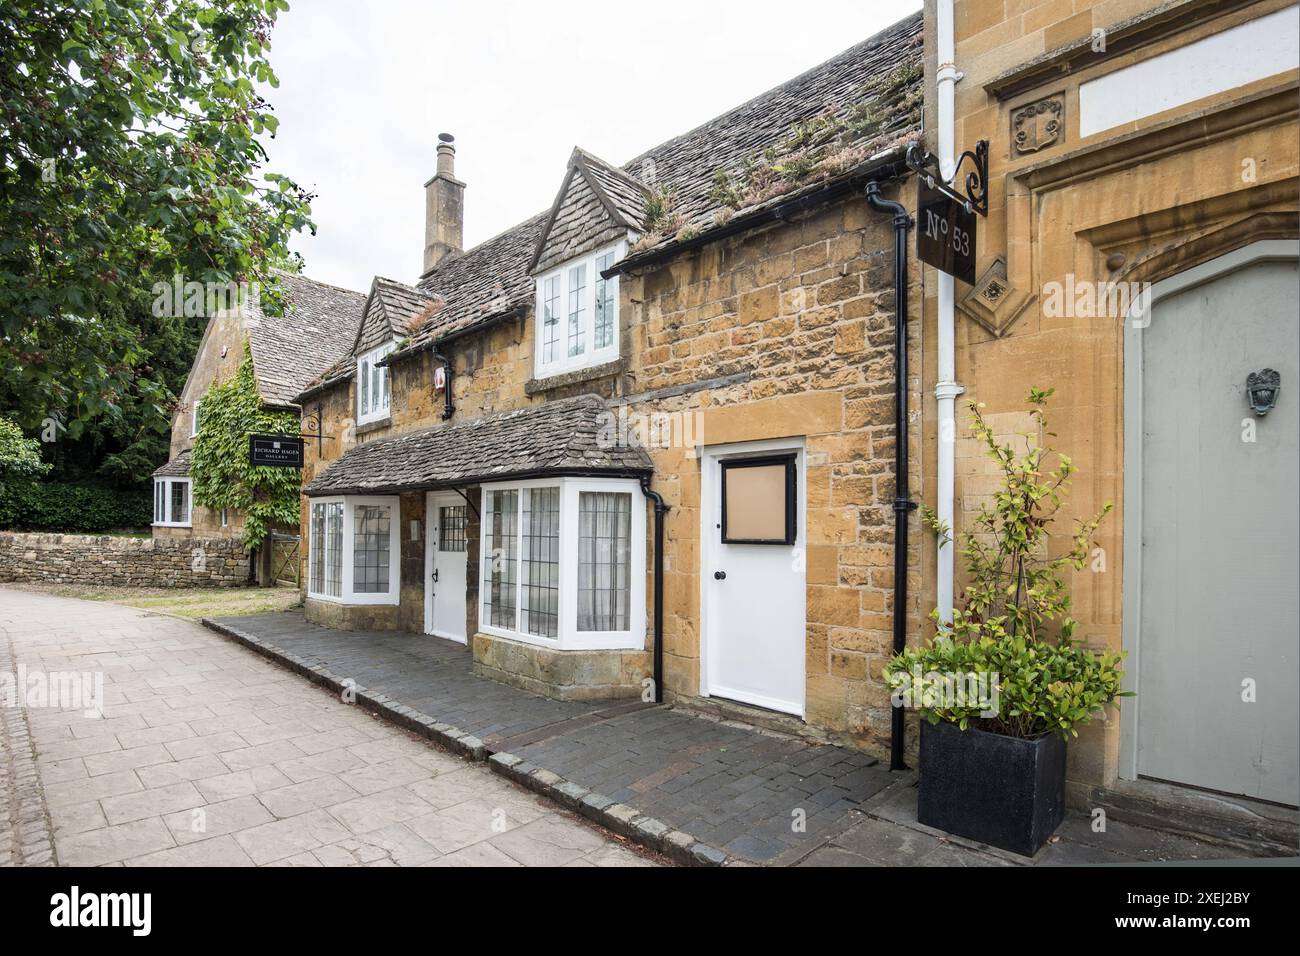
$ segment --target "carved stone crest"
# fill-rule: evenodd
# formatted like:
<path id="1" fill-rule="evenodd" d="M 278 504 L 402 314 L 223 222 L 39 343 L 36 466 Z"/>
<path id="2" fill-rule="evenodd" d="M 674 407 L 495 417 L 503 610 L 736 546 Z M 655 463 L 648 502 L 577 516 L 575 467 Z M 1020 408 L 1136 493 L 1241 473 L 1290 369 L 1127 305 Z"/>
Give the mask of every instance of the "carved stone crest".
<path id="1" fill-rule="evenodd" d="M 1015 155 L 1030 155 L 1064 140 L 1064 100 L 1062 96 L 1054 95 L 1019 108 L 1013 111 L 1011 116 L 1012 130 L 1012 148 Z"/>

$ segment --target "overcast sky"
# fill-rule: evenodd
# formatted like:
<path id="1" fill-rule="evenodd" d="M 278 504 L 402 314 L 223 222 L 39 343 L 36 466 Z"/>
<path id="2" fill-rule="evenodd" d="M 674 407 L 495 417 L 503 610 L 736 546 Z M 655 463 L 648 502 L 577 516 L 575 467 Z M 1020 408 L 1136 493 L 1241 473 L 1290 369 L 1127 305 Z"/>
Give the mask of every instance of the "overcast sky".
<path id="1" fill-rule="evenodd" d="M 424 183 L 434 172 L 436 134 L 445 131 L 456 135 L 456 177 L 466 182 L 465 243 L 471 247 L 548 207 L 559 187 L 569 153 L 576 144 L 618 165 L 652 146 L 678 135 L 815 65 L 919 9 L 921 0 L 656 0 L 640 3 L 492 0 L 294 0 L 273 32 L 271 60 L 282 85 L 265 93 L 280 120 L 278 135 L 267 143 L 271 170 L 287 174 L 319 195 L 312 205 L 319 235 L 295 241 L 311 278 L 365 291 L 375 273 L 413 283 L 422 268 Z"/>

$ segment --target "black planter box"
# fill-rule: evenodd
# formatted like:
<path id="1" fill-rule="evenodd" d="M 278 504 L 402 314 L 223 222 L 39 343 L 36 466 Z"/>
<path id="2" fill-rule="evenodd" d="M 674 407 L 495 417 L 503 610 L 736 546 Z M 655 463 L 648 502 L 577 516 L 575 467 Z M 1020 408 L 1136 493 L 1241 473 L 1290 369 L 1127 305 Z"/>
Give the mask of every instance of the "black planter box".
<path id="1" fill-rule="evenodd" d="M 1033 740 L 1013 738 L 973 729 L 963 731 L 954 724 L 944 722 L 934 725 L 921 721 L 918 821 L 925 825 L 1030 857 L 1044 844 L 1063 820 L 1066 744 L 1056 733 Z"/>

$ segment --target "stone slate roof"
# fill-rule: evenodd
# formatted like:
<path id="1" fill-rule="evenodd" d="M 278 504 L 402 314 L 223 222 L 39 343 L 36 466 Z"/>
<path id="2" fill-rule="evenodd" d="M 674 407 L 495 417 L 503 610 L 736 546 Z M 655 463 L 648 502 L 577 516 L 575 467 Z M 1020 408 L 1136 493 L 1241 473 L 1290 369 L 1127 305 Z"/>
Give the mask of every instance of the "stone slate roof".
<path id="1" fill-rule="evenodd" d="M 606 404 L 597 396 L 587 395 L 534 405 L 461 423 L 434 427 L 356 446 L 339 457 L 304 489 L 305 494 L 317 497 L 335 494 L 360 494 L 449 487 L 551 473 L 649 474 L 653 467 L 644 449 L 621 444 L 603 448 L 602 429 L 613 427 Z"/>
<path id="2" fill-rule="evenodd" d="M 153 472 L 153 477 L 188 477 L 190 465 L 190 451 L 186 449 L 179 452 L 177 456 L 160 467 Z"/>
<path id="3" fill-rule="evenodd" d="M 750 163 L 762 161 L 764 151 L 788 142 L 795 133 L 817 118 L 841 120 L 852 114 L 869 119 L 853 150 L 865 158 L 898 145 L 920 133 L 920 92 L 922 80 L 922 14 L 918 12 L 820 65 L 693 130 L 639 155 L 618 170 L 581 150 L 574 152 L 621 212 L 645 215 L 634 199 L 638 186 L 671 196 L 681 224 L 700 234 L 716 226 L 726 204 L 716 195 L 715 178 L 720 170 L 734 177 Z M 447 306 L 412 339 L 414 348 L 515 308 L 532 306 L 535 285 L 528 269 L 550 215 L 548 210 L 468 251 L 448 257 L 418 281 L 418 289 L 443 297 Z M 674 234 L 661 238 L 662 247 L 675 242 Z"/>
<path id="4" fill-rule="evenodd" d="M 411 319 L 437 305 L 438 301 L 437 297 L 407 284 L 380 276 L 376 276 L 373 283 L 371 295 L 373 306 L 381 311 L 393 334 L 398 337 L 408 336 L 408 324 Z"/>
<path id="5" fill-rule="evenodd" d="M 353 339 L 341 355 L 337 355 L 335 361 L 305 382 L 297 397 L 313 392 L 351 378 L 355 374 L 356 356 L 379 344 L 377 336 L 381 336 L 383 341 L 390 341 L 394 338 L 405 339 L 411 335 L 409 322 L 423 313 L 434 314 L 442 308 L 443 302 L 438 297 L 396 280 L 376 275 L 373 281 L 370 293 L 363 300 L 360 319 L 355 326 Z"/>
<path id="6" fill-rule="evenodd" d="M 351 348 L 357 331 L 365 298 L 363 294 L 312 280 L 304 276 L 280 272 L 278 278 L 285 305 L 282 316 L 270 316 L 259 311 L 248 317 L 247 326 L 260 395 L 265 404 L 280 407 L 294 407 L 298 393 L 313 379 Z"/>
<path id="7" fill-rule="evenodd" d="M 646 221 L 646 202 L 649 197 L 649 191 L 645 185 L 627 172 L 605 162 L 587 151 L 575 147 L 573 161 L 588 174 L 589 179 L 607 203 L 616 220 L 634 229 L 640 229 Z"/>

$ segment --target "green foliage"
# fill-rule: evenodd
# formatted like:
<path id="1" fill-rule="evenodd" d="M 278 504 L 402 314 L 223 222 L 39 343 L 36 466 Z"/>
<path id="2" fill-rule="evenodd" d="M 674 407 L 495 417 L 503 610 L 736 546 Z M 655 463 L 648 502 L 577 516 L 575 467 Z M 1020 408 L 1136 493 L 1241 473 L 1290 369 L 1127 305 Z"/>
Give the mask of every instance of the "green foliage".
<path id="1" fill-rule="evenodd" d="M 1002 700 L 996 717 L 983 718 L 975 725 L 1012 736 L 1030 737 L 1053 731 L 1078 736 L 1074 725 L 1086 721 L 1121 694 L 1123 653 L 1095 654 L 1071 642 L 1077 624 L 1069 615 L 1071 600 L 1064 577 L 1067 569 L 1082 570 L 1087 564 L 1094 532 L 1113 506 L 1108 503 L 1092 518 L 1075 522 L 1068 549 L 1054 556 L 1049 553 L 1049 534 L 1066 500 L 1075 465 L 1033 434 L 1024 436 L 1024 450 L 999 442 L 977 403 L 971 403 L 972 429 L 988 456 L 998 464 L 1002 483 L 990 506 L 984 504 L 960 543 L 968 577 L 961 606 L 954 609 L 952 624 L 943 623 L 937 610 L 930 615 L 939 627 L 936 639 L 929 648 L 908 650 L 894 657 L 886 668 L 885 679 L 896 692 L 910 692 L 913 701 L 927 674 L 1000 674 Z M 965 729 L 982 709 L 971 702 L 952 706 L 949 700 L 942 706 L 921 706 L 922 715 L 932 722 L 953 721 Z M 1031 388 L 1028 399 L 1031 415 L 1043 439 L 1052 438 L 1044 412 L 1054 390 Z M 951 529 L 939 522 L 932 509 L 922 508 L 922 519 L 943 542 L 951 539 Z"/>
<path id="2" fill-rule="evenodd" d="M 152 502 L 149 491 L 143 489 L 127 494 L 118 488 L 93 484 L 52 482 L 26 479 L 0 484 L 0 528 L 15 530 L 81 533 L 149 529 L 152 519 Z"/>
<path id="3" fill-rule="evenodd" d="M 309 194 L 284 177 L 262 168 L 266 156 L 258 137 L 274 134 L 277 121 L 253 84 L 277 84 L 267 58 L 271 25 L 287 4 L 281 0 L 29 0 L 0 6 L 0 112 L 6 119 L 0 142 L 0 405 L 28 430 L 57 414 L 74 440 L 85 423 L 135 418 L 127 435 L 114 437 L 111 450 L 128 452 L 142 423 L 154 462 L 173 389 L 159 373 L 155 330 L 177 335 L 177 330 L 147 318 L 152 285 L 178 275 L 197 282 L 259 281 L 270 287 L 269 265 L 286 260 L 289 237 L 310 224 Z"/>
<path id="4" fill-rule="evenodd" d="M 891 660 L 885 675 L 892 692 L 917 705 L 925 719 L 934 725 L 942 721 L 956 723 L 964 730 L 971 726 L 1014 737 L 1033 738 L 1050 732 L 1077 737 L 1076 725 L 1086 722 L 1117 697 L 1122 695 L 1122 654 L 1109 651 L 1099 655 L 1065 640 L 1057 644 L 1006 635 L 1000 622 L 991 622 L 966 638 L 940 637 L 928 648 L 906 651 Z M 926 698 L 927 693 L 933 694 L 937 675 L 986 675 L 986 686 L 994 687 L 996 705 L 991 716 L 982 716 L 989 703 L 973 697 Z"/>
<path id="5" fill-rule="evenodd" d="M 246 344 L 244 358 L 234 377 L 212 386 L 203 398 L 199 430 L 192 447 L 190 473 L 194 503 L 214 510 L 228 508 L 245 514 L 243 542 L 249 549 L 261 547 L 272 527 L 298 525 L 300 513 L 300 472 L 296 469 L 250 465 L 249 460 L 249 434 L 299 434 L 299 419 L 292 413 L 265 410 L 257 388 L 251 354 Z"/>
<path id="6" fill-rule="evenodd" d="M 19 479 L 35 477 L 47 472 L 50 466 L 42 461 L 39 441 L 25 437 L 18 425 L 6 418 L 0 416 L 0 486 L 7 479 Z"/>

